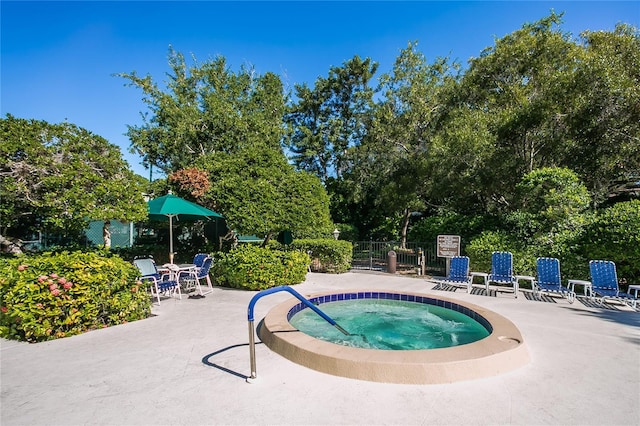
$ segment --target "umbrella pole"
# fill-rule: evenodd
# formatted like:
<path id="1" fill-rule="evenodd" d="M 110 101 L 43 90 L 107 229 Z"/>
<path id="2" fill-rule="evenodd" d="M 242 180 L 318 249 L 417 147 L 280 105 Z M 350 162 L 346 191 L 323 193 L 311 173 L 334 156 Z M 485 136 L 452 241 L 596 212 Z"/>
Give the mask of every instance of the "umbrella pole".
<path id="1" fill-rule="evenodd" d="M 169 244 L 169 263 L 173 264 L 174 262 L 173 244 L 172 229 L 172 215 L 169 215 L 169 235 L 170 239 Z"/>

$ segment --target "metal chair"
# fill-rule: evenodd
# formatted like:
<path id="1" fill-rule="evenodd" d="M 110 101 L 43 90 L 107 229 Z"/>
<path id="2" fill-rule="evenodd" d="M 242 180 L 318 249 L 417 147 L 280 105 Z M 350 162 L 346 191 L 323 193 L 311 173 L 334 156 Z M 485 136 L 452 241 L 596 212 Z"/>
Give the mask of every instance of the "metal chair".
<path id="1" fill-rule="evenodd" d="M 455 256 L 451 258 L 448 276 L 442 280 L 437 281 L 441 283 L 458 287 L 463 286 L 467 288 L 467 293 L 471 292 L 473 278 L 470 274 L 469 263 L 470 265 L 469 257 L 465 256 Z"/>
<path id="2" fill-rule="evenodd" d="M 213 262 L 213 258 L 207 255 L 204 259 L 200 267 L 197 266 L 190 270 L 180 272 L 178 276 L 178 282 L 187 283 L 187 287 L 190 283 L 194 283 L 200 296 L 213 292 L 212 282 L 209 273 Z M 206 285 L 208 289 L 207 292 L 203 292 L 201 282 L 202 278 L 206 281 Z"/>
<path id="3" fill-rule="evenodd" d="M 537 259 L 537 279 L 533 281 L 533 291 L 535 296 L 539 299 L 542 291 L 559 293 L 561 296 L 566 297 L 569 303 L 573 303 L 575 300 L 575 293 L 561 284 L 560 263 L 557 258 L 542 257 Z"/>
<path id="4" fill-rule="evenodd" d="M 139 281 L 151 283 L 151 294 L 156 297 L 158 301 L 158 305 L 160 305 L 160 294 L 173 295 L 178 294 L 179 299 L 181 299 L 180 287 L 177 280 L 171 279 L 172 277 L 168 274 L 160 274 L 153 259 L 149 258 L 144 259 L 135 259 L 133 262 L 140 272 L 141 276 Z"/>
<path id="5" fill-rule="evenodd" d="M 206 253 L 198 253 L 194 256 L 193 263 L 197 268 L 202 267 L 204 260 L 208 257 L 210 257 L 210 255 Z"/>
<path id="6" fill-rule="evenodd" d="M 488 283 L 495 283 L 503 285 L 509 285 L 513 287 L 514 291 L 514 297 L 517 299 L 519 287 L 518 281 L 513 271 L 513 256 L 511 252 L 496 251 L 492 253 L 492 270 L 488 277 Z"/>
<path id="7" fill-rule="evenodd" d="M 615 262 L 603 260 L 591 260 L 589 263 L 590 269 L 592 289 L 593 294 L 598 297 L 601 304 L 608 298 L 616 300 L 622 303 L 626 303 L 633 308 L 635 304 L 635 299 L 631 294 L 624 292 L 619 289 Z"/>

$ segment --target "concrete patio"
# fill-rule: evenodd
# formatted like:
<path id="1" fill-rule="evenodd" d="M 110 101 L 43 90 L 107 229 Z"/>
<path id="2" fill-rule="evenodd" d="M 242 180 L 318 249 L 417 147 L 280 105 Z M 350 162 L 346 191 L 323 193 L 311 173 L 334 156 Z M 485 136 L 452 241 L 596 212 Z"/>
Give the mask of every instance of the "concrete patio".
<path id="1" fill-rule="evenodd" d="M 565 300 L 539 301 L 528 298 L 524 289 L 516 300 L 512 294 L 498 292 L 497 297 L 468 294 L 461 288 L 454 292 L 433 290 L 435 284 L 424 279 L 377 273 L 352 272 L 338 275 L 309 273 L 305 282 L 294 287 L 302 294 L 363 288 L 410 291 L 464 300 L 497 312 L 514 322 L 524 337 L 532 361 L 524 367 L 500 376 L 450 384 L 428 385 L 406 385 L 369 382 L 327 375 L 292 363 L 259 343 L 256 348 L 258 377 L 251 385 L 244 380 L 250 373 L 247 307 L 254 293 L 216 287 L 205 299 L 164 299 L 160 307 L 153 307 L 153 318 L 54 341 L 32 344 L 0 340 L 1 369 L 0 422 L 3 426 L 20 425 L 353 425 L 483 424 L 640 425 L 640 313 L 619 305 L 601 307 L 580 301 L 570 304 Z M 292 296 L 279 292 L 259 300 L 255 312 L 256 322 L 263 318 L 269 309 Z"/>

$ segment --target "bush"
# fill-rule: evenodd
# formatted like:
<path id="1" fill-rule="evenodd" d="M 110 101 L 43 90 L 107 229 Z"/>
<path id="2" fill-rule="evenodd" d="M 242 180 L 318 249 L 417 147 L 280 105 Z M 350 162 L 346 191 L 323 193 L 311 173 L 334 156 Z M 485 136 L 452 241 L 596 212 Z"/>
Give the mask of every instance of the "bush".
<path id="1" fill-rule="evenodd" d="M 510 235 L 502 231 L 487 231 L 471 241 L 466 248 L 466 252 L 470 259 L 470 267 L 472 271 L 487 272 L 491 272 L 491 259 L 493 251 L 507 251 L 513 253 L 513 262 L 514 272 L 519 275 L 535 275 L 536 265 L 536 254 L 532 246 L 524 247 L 520 244 Z"/>
<path id="2" fill-rule="evenodd" d="M 531 214 L 531 220 L 537 224 L 533 228 L 539 227 L 545 229 L 573 227 L 575 221 L 579 219 L 579 215 L 589 207 L 590 201 L 589 193 L 586 187 L 572 170 L 565 168 L 546 167 L 534 170 L 523 177 L 516 187 L 518 197 L 519 211 Z"/>
<path id="3" fill-rule="evenodd" d="M 115 256 L 111 257 L 97 252 L 86 253 L 74 252 L 46 253 L 0 260 L 0 336 L 5 338 L 33 342 L 49 340 L 82 333 L 90 330 L 124 323 L 149 317 L 151 301 L 144 287 L 137 281 L 138 271 L 132 264 Z"/>
<path id="4" fill-rule="evenodd" d="M 290 249 L 302 251 L 303 253 L 311 252 L 311 271 L 316 272 L 341 273 L 347 272 L 351 268 L 351 264 L 353 252 L 352 243 L 344 240 L 324 239 L 303 239 L 295 241 L 290 245 Z"/>
<path id="5" fill-rule="evenodd" d="M 412 241 L 436 242 L 438 235 L 460 235 L 463 248 L 471 240 L 479 235 L 484 231 L 493 230 L 497 228 L 498 224 L 497 218 L 490 216 L 470 216 L 454 213 L 447 213 L 441 216 L 431 216 L 423 218 L 413 226 L 409 232 L 408 239 Z"/>
<path id="6" fill-rule="evenodd" d="M 285 251 L 245 244 L 227 253 L 215 253 L 214 273 L 219 284 L 230 287 L 251 290 L 263 290 L 277 286 L 298 284 L 306 278 L 307 267 L 310 261 L 309 256 L 304 252 L 292 250 Z"/>
<path id="7" fill-rule="evenodd" d="M 640 282 L 640 200 L 631 201 L 618 203 L 596 214 L 595 218 L 586 228 L 583 238 L 583 256 L 589 260 L 613 260 L 616 264 L 618 279 L 626 279 L 629 283 Z"/>

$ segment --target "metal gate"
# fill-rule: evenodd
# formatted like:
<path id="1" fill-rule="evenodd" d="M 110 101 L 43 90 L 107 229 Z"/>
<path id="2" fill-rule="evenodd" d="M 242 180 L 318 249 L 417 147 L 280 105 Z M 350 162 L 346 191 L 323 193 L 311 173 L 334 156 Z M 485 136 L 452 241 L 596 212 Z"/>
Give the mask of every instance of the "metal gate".
<path id="1" fill-rule="evenodd" d="M 400 273 L 412 273 L 419 274 L 423 273 L 431 275 L 444 274 L 446 267 L 446 259 L 436 257 L 436 242 L 429 243 L 421 242 L 410 242 L 406 243 L 405 247 L 401 248 L 399 243 L 394 241 L 388 242 L 358 241 L 353 243 L 352 269 L 382 271 L 386 271 L 388 253 L 393 250 L 396 254 L 396 271 Z"/>

